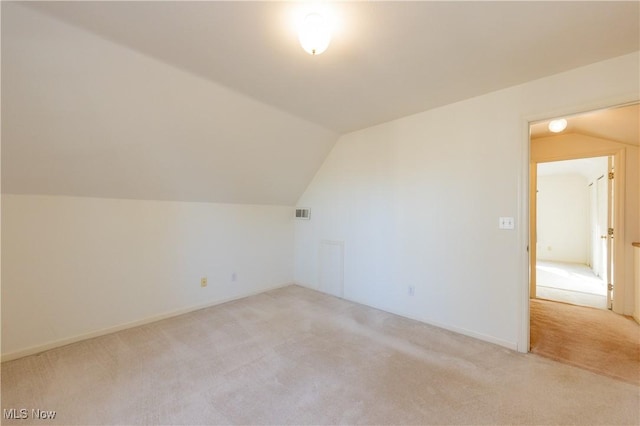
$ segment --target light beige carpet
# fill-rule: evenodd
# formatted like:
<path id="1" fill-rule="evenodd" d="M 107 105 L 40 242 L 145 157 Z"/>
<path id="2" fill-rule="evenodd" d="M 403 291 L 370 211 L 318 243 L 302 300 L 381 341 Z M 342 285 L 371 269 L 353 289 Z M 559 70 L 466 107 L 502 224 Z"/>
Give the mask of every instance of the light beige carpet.
<path id="1" fill-rule="evenodd" d="M 54 421 L 4 421 L 8 424 L 457 424 L 639 424 L 639 387 L 530 354 L 523 354 L 296 286 L 292 286 L 274 291 L 20 359 L 2 364 L 2 408 L 57 410 Z"/>
<path id="2" fill-rule="evenodd" d="M 589 266 L 583 264 L 563 262 L 536 260 L 536 280 L 538 285 L 571 291 L 598 295 L 606 297 L 606 285 L 603 279 L 597 276 Z"/>
<path id="3" fill-rule="evenodd" d="M 587 265 L 573 263 L 536 260 L 536 294 L 537 298 L 603 309 L 607 308 L 606 286 L 604 280 L 598 277 L 594 273 Z"/>
<path id="4" fill-rule="evenodd" d="M 633 319 L 605 310 L 543 300 L 532 299 L 530 303 L 531 331 L 531 352 L 635 384 L 640 386 L 640 327 Z"/>

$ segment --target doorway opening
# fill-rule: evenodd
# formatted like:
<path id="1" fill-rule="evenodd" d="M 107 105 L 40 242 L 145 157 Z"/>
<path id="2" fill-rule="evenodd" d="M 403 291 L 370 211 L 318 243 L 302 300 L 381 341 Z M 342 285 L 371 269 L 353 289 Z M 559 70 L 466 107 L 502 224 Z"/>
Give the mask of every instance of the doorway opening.
<path id="1" fill-rule="evenodd" d="M 637 383 L 637 377 L 628 375 L 628 371 L 637 371 L 640 360 L 637 356 L 638 323 L 629 317 L 634 311 L 634 295 L 638 298 L 636 318 L 640 309 L 640 283 L 633 280 L 634 264 L 631 250 L 633 238 L 640 232 L 639 212 L 638 171 L 640 160 L 640 105 L 635 103 L 568 117 L 566 130 L 553 134 L 548 128 L 550 120 L 530 124 L 529 157 L 529 278 L 528 335 L 529 351 L 552 359 Z"/>
<path id="2" fill-rule="evenodd" d="M 536 298 L 543 299 L 602 309 L 610 309 L 612 297 L 607 285 L 614 261 L 608 231 L 613 225 L 614 216 L 612 198 L 614 160 L 612 156 L 600 156 L 580 159 L 537 163 L 537 208 L 536 275 Z"/>
<path id="3" fill-rule="evenodd" d="M 564 225 L 542 235 L 538 235 L 538 196 L 544 204 L 550 192 L 538 193 L 538 165 L 541 169 L 541 184 L 544 184 L 546 169 L 556 167 L 571 167 L 573 159 L 603 164 L 603 157 L 607 158 L 607 171 L 589 179 L 591 186 L 586 196 L 589 204 L 583 208 L 583 217 L 590 214 L 588 221 L 600 217 L 600 222 L 589 228 L 591 235 L 582 237 L 582 249 L 587 252 L 586 260 L 577 261 L 589 266 L 596 276 L 604 279 L 606 286 L 606 307 L 618 314 L 633 314 L 633 293 L 640 294 L 640 290 L 633 280 L 633 259 L 630 245 L 634 234 L 640 231 L 637 220 L 638 214 L 638 178 L 634 170 L 638 169 L 640 137 L 640 105 L 636 103 L 566 117 L 567 128 L 556 134 L 549 129 L 550 119 L 530 124 L 529 229 L 529 299 L 538 299 L 537 259 L 577 263 L 575 259 L 552 258 L 560 252 L 556 237 L 575 224 L 576 220 L 566 220 Z M 567 208 L 573 202 L 571 198 L 555 199 L 555 208 Z"/>

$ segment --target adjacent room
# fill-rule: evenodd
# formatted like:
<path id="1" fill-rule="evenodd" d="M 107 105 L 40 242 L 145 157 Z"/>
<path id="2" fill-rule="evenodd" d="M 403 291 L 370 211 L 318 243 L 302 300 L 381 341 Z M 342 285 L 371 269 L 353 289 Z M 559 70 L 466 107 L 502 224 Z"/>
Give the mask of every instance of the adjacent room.
<path id="1" fill-rule="evenodd" d="M 627 222 L 634 223 L 640 215 L 637 204 L 638 187 L 625 185 L 627 181 L 633 181 L 638 169 L 636 151 L 640 143 L 640 116 L 638 103 L 569 116 L 564 119 L 538 122 L 531 126 L 531 210 L 530 237 L 537 242 L 531 251 L 530 352 L 549 358 L 640 385 L 638 370 L 638 321 L 621 314 L 631 295 L 625 288 L 629 253 L 621 236 L 625 235 Z"/>
<path id="2" fill-rule="evenodd" d="M 597 126 L 621 127 L 609 111 L 637 111 L 640 100 L 640 2 L 180 2 L 30 2 L 2 1 L 1 7 L 1 387 L 3 424 L 625 424 L 640 424 L 640 183 L 637 126 L 635 143 L 576 126 L 574 118 L 588 112 Z M 601 345 L 620 358 L 624 376 L 529 350 L 539 332 L 536 301 L 570 306 L 611 316 L 621 337 Z M 530 130 L 561 119 L 569 126 L 555 134 Z"/>
<path id="3" fill-rule="evenodd" d="M 543 163 L 538 163 L 537 216 L 537 245 L 536 282 L 538 298 L 560 301 L 603 309 L 608 308 L 607 299 L 606 273 L 607 261 L 606 243 L 608 223 L 608 200 L 607 193 L 608 157 L 594 157 L 590 158 Z"/>

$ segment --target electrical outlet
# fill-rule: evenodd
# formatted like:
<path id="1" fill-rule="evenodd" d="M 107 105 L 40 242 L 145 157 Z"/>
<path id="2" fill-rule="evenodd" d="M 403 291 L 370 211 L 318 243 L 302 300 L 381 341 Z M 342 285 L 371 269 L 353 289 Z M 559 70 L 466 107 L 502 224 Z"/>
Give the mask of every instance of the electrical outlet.
<path id="1" fill-rule="evenodd" d="M 408 287 L 408 295 L 410 296 L 414 296 L 415 294 L 415 287 L 412 285 Z"/>
<path id="2" fill-rule="evenodd" d="M 206 287 L 207 285 L 207 277 L 202 277 L 200 282 L 201 286 L 202 287 Z"/>
<path id="3" fill-rule="evenodd" d="M 236 282 L 237 280 L 237 273 L 235 272 L 234 271 L 231 275 L 231 280 L 232 282 Z"/>

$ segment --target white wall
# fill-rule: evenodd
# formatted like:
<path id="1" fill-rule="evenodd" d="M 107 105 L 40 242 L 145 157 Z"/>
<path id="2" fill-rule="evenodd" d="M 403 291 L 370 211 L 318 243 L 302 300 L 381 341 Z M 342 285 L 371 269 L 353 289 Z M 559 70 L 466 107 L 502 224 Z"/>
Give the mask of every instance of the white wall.
<path id="1" fill-rule="evenodd" d="M 635 53 L 418 114 L 342 136 L 298 203 L 312 208 L 311 221 L 295 223 L 295 280 L 314 289 L 318 284 L 318 253 L 320 240 L 344 241 L 344 294 L 345 298 L 417 319 L 525 351 L 529 344 L 525 330 L 527 256 L 526 223 L 516 223 L 516 231 L 498 230 L 498 216 L 527 217 L 528 193 L 525 183 L 528 175 L 527 148 L 528 121 L 633 100 L 639 98 L 639 55 Z M 415 296 L 408 296 L 407 286 L 415 286 Z"/>
<path id="2" fill-rule="evenodd" d="M 590 220 L 590 202 L 587 179 L 579 175 L 555 175 L 551 176 L 538 176 L 537 188 L 538 192 L 537 239 L 538 248 L 537 253 L 537 259 L 544 260 L 587 264 L 589 258 Z"/>
<path id="3" fill-rule="evenodd" d="M 124 325 L 247 295 L 292 282 L 293 236 L 292 208 L 285 206 L 267 206 L 64 197 L 59 196 L 2 195 L 2 359 L 8 359 Z M 200 277 L 208 276 L 208 287 L 200 288 Z M 237 272 L 237 282 L 230 281 L 232 272 Z"/>

